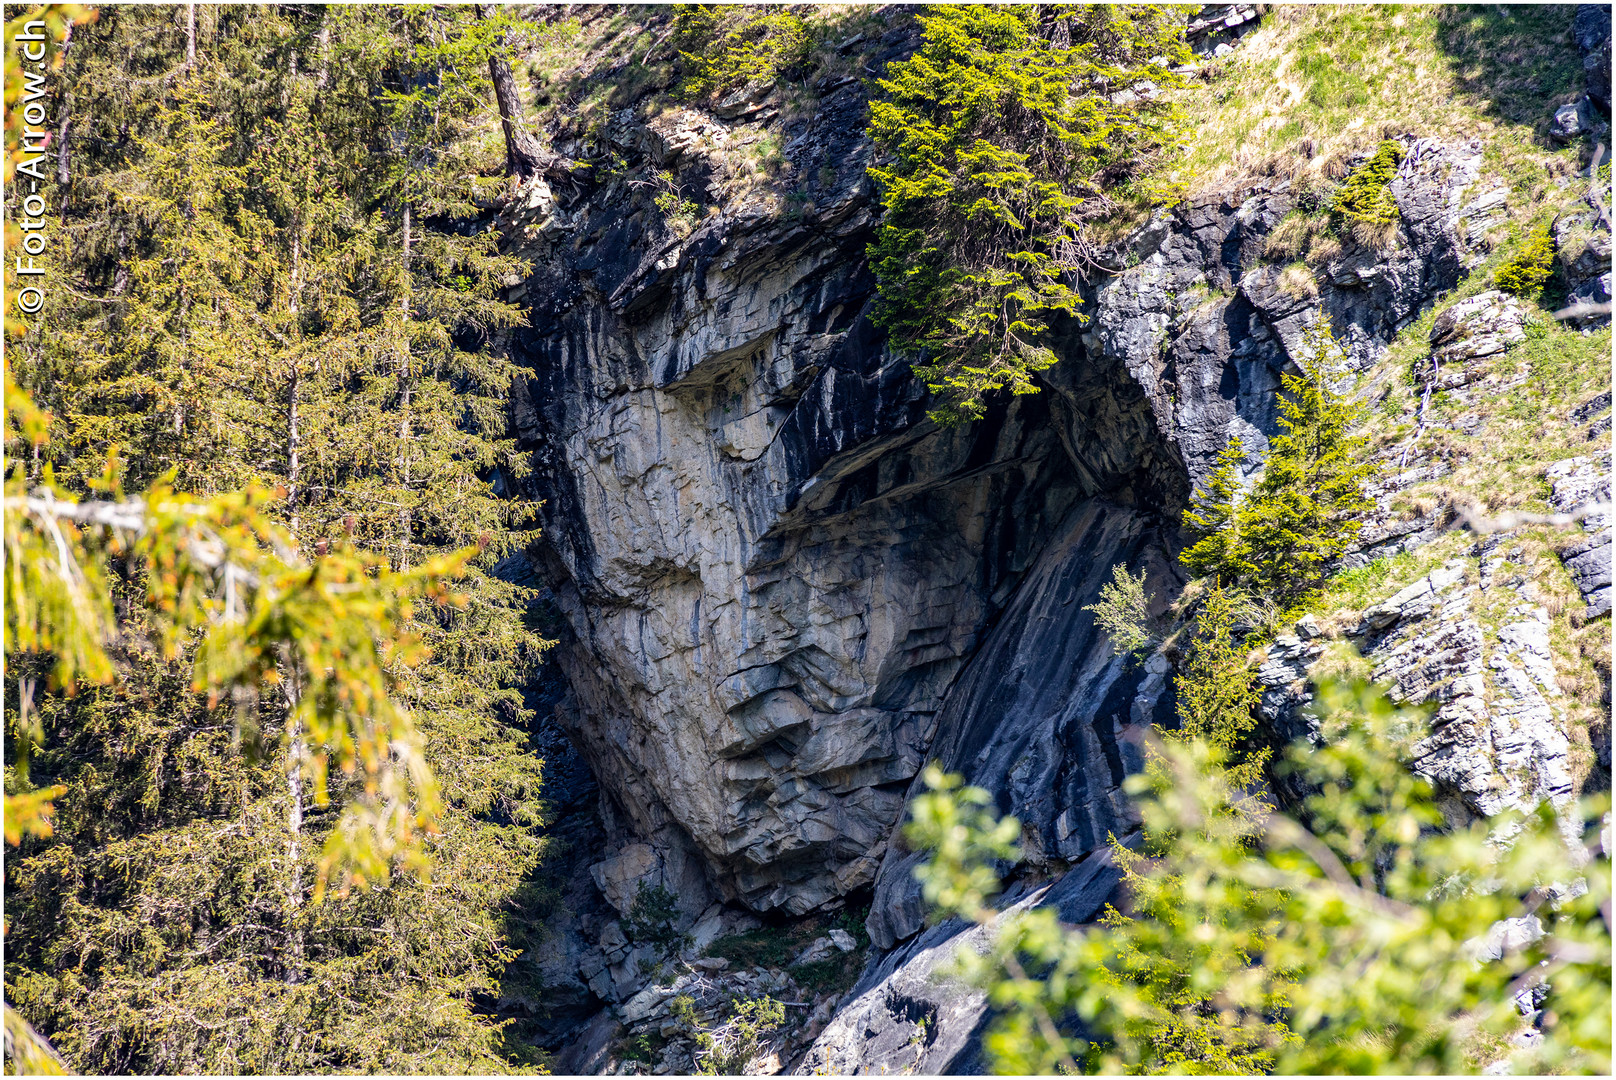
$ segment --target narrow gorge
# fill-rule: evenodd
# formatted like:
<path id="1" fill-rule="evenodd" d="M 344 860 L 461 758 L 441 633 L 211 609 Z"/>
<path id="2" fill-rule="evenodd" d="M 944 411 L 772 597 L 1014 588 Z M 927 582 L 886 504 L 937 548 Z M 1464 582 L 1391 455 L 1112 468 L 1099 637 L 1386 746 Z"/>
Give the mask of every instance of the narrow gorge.
<path id="1" fill-rule="evenodd" d="M 6 19 L 4 421 L 5 1053 L 8 1072 L 131 1075 L 1609 1074 L 1611 1057 L 1611 8 L 1592 4 L 185 4 L 33 4 Z"/>

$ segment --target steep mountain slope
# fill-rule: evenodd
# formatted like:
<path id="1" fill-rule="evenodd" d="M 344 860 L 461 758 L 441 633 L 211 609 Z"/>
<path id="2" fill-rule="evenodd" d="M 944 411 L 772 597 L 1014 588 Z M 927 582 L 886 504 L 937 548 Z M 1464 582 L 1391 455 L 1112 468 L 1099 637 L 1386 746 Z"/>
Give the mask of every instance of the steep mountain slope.
<path id="1" fill-rule="evenodd" d="M 516 490 L 544 504 L 546 544 L 530 556 L 553 598 L 567 683 L 554 715 L 600 780 L 609 847 L 584 853 L 601 899 L 556 921 L 546 977 L 576 988 L 575 1012 L 616 1001 L 585 1033 L 561 1035 L 567 1068 L 690 1067 L 669 1002 L 714 982 L 803 1001 L 774 1064 L 848 1071 L 968 1071 L 983 1001 L 930 979 L 964 927 L 930 930 L 896 828 L 921 763 L 936 757 L 1021 819 L 1027 852 L 1006 902 L 1053 902 L 1073 921 L 1093 917 L 1115 880 L 1103 845 L 1134 826 L 1120 783 L 1137 766 L 1140 729 L 1172 715 L 1168 663 L 1117 659 L 1086 609 L 1116 563 L 1145 570 L 1162 608 L 1179 592 L 1177 514 L 1232 433 L 1257 451 L 1276 430 L 1274 393 L 1314 321 L 1327 316 L 1350 351 L 1352 383 L 1374 404 L 1381 512 L 1308 623 L 1269 649 L 1265 716 L 1276 738 L 1300 734 L 1311 665 L 1347 663 L 1337 639 L 1357 641 L 1373 670 L 1409 699 L 1445 701 L 1424 767 L 1467 814 L 1608 779 L 1609 648 L 1584 621 L 1608 611 L 1608 547 L 1566 548 L 1573 581 L 1552 554 L 1563 533 L 1457 533 L 1466 507 L 1570 509 L 1609 476 L 1585 436 L 1608 437 L 1609 329 L 1557 326 L 1544 310 L 1520 311 L 1507 349 L 1458 348 L 1439 384 L 1431 349 L 1502 335 L 1492 299 L 1460 309 L 1538 222 L 1560 222 L 1559 296 L 1609 301 L 1609 212 L 1586 202 L 1603 41 L 1566 7 L 1499 19 L 1459 8 L 1383 21 L 1358 13 L 1218 7 L 1199 15 L 1200 82 L 1186 92 L 1205 136 L 1188 151 L 1185 200 L 1114 230 L 1117 273 L 1086 285 L 1086 323 L 1071 322 L 1037 396 L 991 402 L 985 421 L 945 430 L 925 419 L 924 390 L 869 320 L 874 283 L 862 260 L 875 220 L 863 123 L 869 76 L 914 48 L 914 28 L 898 9 L 830 16 L 806 73 L 695 101 L 658 85 L 656 24 L 637 35 L 589 24 L 607 43 L 570 77 L 550 123 L 557 152 L 611 164 L 566 191 L 537 180 L 511 196 L 497 223 L 534 269 L 511 289 L 533 321 L 508 344 L 527 371 L 512 410 L 535 469 Z M 871 963 L 853 990 L 775 967 L 761 984 L 699 958 L 716 937 L 766 920 L 799 947 L 836 911 L 868 902 Z M 1327 233 L 1320 200 L 1384 138 L 1398 143 L 1397 229 L 1377 236 Z M 671 891 L 684 947 L 632 940 L 636 898 L 658 886 Z M 1428 113 L 1383 78 L 1400 63 L 1444 106 Z M 563 107 L 615 95 L 586 126 Z M 1376 33 L 1398 46 L 1370 56 Z M 1489 57 L 1515 49 L 1512 72 Z"/>

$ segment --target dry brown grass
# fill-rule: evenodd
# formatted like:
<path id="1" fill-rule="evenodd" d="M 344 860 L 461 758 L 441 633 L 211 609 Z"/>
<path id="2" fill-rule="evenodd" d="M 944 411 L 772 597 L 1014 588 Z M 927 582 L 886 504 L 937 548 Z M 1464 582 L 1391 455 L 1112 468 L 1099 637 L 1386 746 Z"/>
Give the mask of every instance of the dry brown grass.
<path id="1" fill-rule="evenodd" d="M 1320 291 L 1316 277 L 1305 265 L 1295 264 L 1285 267 L 1275 285 L 1282 294 L 1297 299 L 1318 296 Z"/>
<path id="2" fill-rule="evenodd" d="M 1355 243 L 1369 250 L 1384 252 L 1394 247 L 1399 235 L 1399 221 L 1381 223 L 1357 222 L 1350 228 L 1351 236 Z"/>
<path id="3" fill-rule="evenodd" d="M 1344 249 L 1340 241 L 1329 235 L 1321 233 L 1313 238 L 1306 255 L 1306 262 L 1311 266 L 1321 266 L 1331 261 L 1340 255 Z"/>

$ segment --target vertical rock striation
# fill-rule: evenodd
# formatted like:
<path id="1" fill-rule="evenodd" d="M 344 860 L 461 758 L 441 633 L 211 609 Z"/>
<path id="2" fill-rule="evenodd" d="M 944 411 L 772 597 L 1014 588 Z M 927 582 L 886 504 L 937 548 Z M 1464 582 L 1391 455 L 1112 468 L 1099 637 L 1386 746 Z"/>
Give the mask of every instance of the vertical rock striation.
<path id="1" fill-rule="evenodd" d="M 757 194 L 732 198 L 682 237 L 639 195 L 615 182 L 561 200 L 536 181 L 504 220 L 534 265 L 520 286 L 533 320 L 511 343 L 530 373 L 514 390 L 513 415 L 534 469 L 512 484 L 541 504 L 546 541 L 535 551 L 563 622 L 557 657 L 571 689 L 561 716 L 631 837 L 651 846 L 634 854 L 678 894 L 688 920 L 714 900 L 799 915 L 871 888 L 870 937 L 882 950 L 901 949 L 924 927 L 920 899 L 896 828 L 922 762 L 936 757 L 1024 822 L 1025 874 L 1062 876 L 1135 826 L 1120 784 L 1140 764 L 1136 735 L 1173 714 L 1165 664 L 1145 669 L 1114 657 L 1086 609 L 1118 563 L 1146 572 L 1160 604 L 1178 590 L 1175 523 L 1189 493 L 1232 433 L 1258 453 L 1276 429 L 1273 396 L 1313 320 L 1328 315 L 1358 367 L 1377 360 L 1393 335 L 1460 277 L 1468 251 L 1461 194 L 1479 169 L 1480 145 L 1411 141 L 1393 187 L 1403 221 L 1383 250 L 1349 245 L 1314 270 L 1315 290 L 1287 289 L 1262 255 L 1270 234 L 1295 207 L 1288 183 L 1260 181 L 1159 213 L 1116 253 L 1121 271 L 1086 287 L 1086 317 L 1063 328 L 1040 394 L 992 403 L 984 421 L 946 431 L 926 421 L 924 391 L 870 321 L 874 285 L 862 259 L 875 220 L 858 84 L 841 84 L 779 134 L 808 198 L 787 210 Z M 738 122 L 681 109 L 676 119 L 638 124 L 626 110 L 605 137 L 656 162 L 687 161 L 697 145 L 726 143 Z M 852 1071 L 904 1066 L 896 1057 L 828 1043 L 818 1059 Z M 861 1001 L 911 1000 L 888 981 L 913 975 L 897 960 L 866 976 Z M 610 849 L 595 878 L 620 900 L 630 895 L 625 849 Z M 1108 891 L 1114 878 L 1100 875 L 1083 892 Z"/>

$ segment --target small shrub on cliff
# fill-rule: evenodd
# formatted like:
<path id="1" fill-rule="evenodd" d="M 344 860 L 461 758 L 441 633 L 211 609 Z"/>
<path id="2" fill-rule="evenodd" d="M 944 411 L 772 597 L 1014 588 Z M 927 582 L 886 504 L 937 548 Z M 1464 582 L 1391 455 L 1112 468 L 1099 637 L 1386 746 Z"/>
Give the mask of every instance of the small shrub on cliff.
<path id="1" fill-rule="evenodd" d="M 1494 285 L 1503 291 L 1534 301 L 1541 293 L 1544 285 L 1552 273 L 1555 250 L 1549 227 L 1545 225 L 1532 233 L 1516 255 L 1499 266 L 1493 276 Z"/>
<path id="2" fill-rule="evenodd" d="M 1271 442 L 1262 477 L 1246 496 L 1239 491 L 1237 468 L 1244 455 L 1237 437 L 1222 451 L 1206 488 L 1198 491 L 1182 522 L 1195 541 L 1180 557 L 1185 566 L 1197 574 L 1214 574 L 1228 583 L 1239 583 L 1284 604 L 1294 604 L 1319 584 L 1330 562 L 1349 551 L 1362 528 L 1361 517 L 1374 505 L 1362 490 L 1376 468 L 1364 458 L 1364 437 L 1350 433 L 1360 411 L 1360 403 L 1328 386 L 1343 353 L 1323 319 L 1309 331 L 1303 346 L 1314 354 L 1302 376 L 1283 373 L 1279 403 L 1281 432 Z"/>
<path id="3" fill-rule="evenodd" d="M 1187 57 L 1182 15 L 1162 6 L 934 6 L 918 17 L 925 37 L 914 57 L 888 66 L 870 110 L 869 133 L 884 156 L 869 172 L 879 187 L 884 217 L 868 254 L 881 291 L 875 317 L 896 347 L 922 356 L 915 369 L 937 398 L 931 417 L 946 424 L 982 417 L 985 393 L 1007 388 L 1016 395 L 1036 392 L 1031 377 L 1056 361 L 1049 342 L 1050 319 L 1058 315 L 1081 319 L 1076 281 L 1099 265 L 1085 225 L 1112 205 L 1105 192 L 1147 172 L 1174 150 L 1178 110 L 1158 93 L 1183 82 L 1171 69 Z"/>
<path id="4" fill-rule="evenodd" d="M 623 922 L 624 929 L 631 940 L 640 943 L 650 943 L 665 947 L 679 940 L 680 936 L 674 924 L 678 916 L 677 897 L 662 884 L 651 886 L 642 880 L 639 884 L 628 916 Z"/>
<path id="5" fill-rule="evenodd" d="M 759 999 L 738 1001 L 730 1018 L 715 1028 L 696 1034 L 697 1075 L 742 1075 L 749 1063 L 764 1049 L 767 1038 L 785 1022 L 783 1003 L 766 996 Z"/>
<path id="6" fill-rule="evenodd" d="M 1094 613 L 1096 623 L 1107 634 L 1115 653 L 1132 655 L 1136 659 L 1142 659 L 1152 651 L 1159 640 L 1148 609 L 1148 599 L 1144 590 L 1146 576 L 1142 570 L 1137 579 L 1133 578 L 1124 564 L 1117 564 L 1113 569 L 1113 580 L 1101 587 L 1099 602 L 1083 609 Z"/>
<path id="7" fill-rule="evenodd" d="M 1384 226 L 1399 220 L 1399 211 L 1389 187 L 1405 154 L 1402 145 L 1394 140 L 1382 141 L 1366 162 L 1346 178 L 1337 190 L 1331 204 L 1332 215 L 1338 223 L 1371 226 Z"/>
<path id="8" fill-rule="evenodd" d="M 675 30 L 681 63 L 686 72 L 682 90 L 690 98 L 720 95 L 748 85 L 768 82 L 807 59 L 810 41 L 804 17 L 781 5 L 715 5 L 681 4 L 675 13 Z"/>

